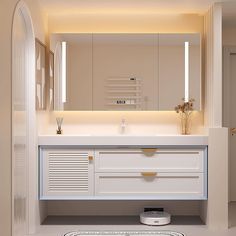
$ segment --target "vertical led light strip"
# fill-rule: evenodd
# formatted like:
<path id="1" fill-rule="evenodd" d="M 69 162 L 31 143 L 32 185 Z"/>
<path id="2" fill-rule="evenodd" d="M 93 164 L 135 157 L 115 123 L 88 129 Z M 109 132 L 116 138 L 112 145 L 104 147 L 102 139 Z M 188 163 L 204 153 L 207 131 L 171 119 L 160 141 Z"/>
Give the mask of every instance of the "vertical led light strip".
<path id="1" fill-rule="evenodd" d="M 184 97 L 185 102 L 188 102 L 189 100 L 189 42 L 185 42 L 185 99 Z"/>
<path id="2" fill-rule="evenodd" d="M 66 64 L 67 50 L 67 46 L 66 42 L 63 41 L 62 44 L 62 66 L 61 70 L 62 74 L 61 80 L 62 79 L 61 83 L 62 87 L 61 86 L 62 92 L 62 102 L 65 103 L 66 101 L 66 76 L 67 78 L 66 74 L 67 74 L 66 68 Z"/>

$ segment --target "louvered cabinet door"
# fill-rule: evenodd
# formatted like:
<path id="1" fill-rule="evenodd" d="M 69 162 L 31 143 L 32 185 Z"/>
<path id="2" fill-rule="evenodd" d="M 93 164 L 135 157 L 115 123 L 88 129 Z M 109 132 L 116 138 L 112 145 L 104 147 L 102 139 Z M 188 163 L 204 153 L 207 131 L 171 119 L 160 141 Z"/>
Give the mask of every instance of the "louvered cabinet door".
<path id="1" fill-rule="evenodd" d="M 54 199 L 52 200 L 61 199 L 78 199 L 93 196 L 94 194 L 94 174 L 93 151 L 88 150 L 66 149 L 42 149 L 40 157 L 40 199 L 47 199 L 45 200 Z"/>

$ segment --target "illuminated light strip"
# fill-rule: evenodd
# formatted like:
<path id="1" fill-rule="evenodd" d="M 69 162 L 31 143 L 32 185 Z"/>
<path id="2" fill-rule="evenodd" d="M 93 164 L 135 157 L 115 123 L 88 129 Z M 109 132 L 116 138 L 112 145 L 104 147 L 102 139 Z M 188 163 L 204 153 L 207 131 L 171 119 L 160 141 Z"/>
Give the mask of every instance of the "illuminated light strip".
<path id="1" fill-rule="evenodd" d="M 189 42 L 185 42 L 185 95 L 184 99 L 186 103 L 187 102 L 189 101 Z"/>
<path id="2" fill-rule="evenodd" d="M 66 42 L 62 42 L 62 70 L 61 68 L 62 76 L 62 84 L 61 82 L 62 86 L 62 102 L 65 103 L 66 101 L 66 76 L 67 78 L 66 74 L 67 74 L 66 68 L 66 64 L 67 44 Z"/>

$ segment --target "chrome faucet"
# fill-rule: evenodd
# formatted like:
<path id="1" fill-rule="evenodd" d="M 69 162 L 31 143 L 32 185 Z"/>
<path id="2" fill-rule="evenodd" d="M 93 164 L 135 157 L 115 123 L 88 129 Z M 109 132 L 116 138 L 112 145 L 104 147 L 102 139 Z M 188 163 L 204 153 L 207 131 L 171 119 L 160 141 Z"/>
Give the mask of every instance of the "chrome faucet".
<path id="1" fill-rule="evenodd" d="M 120 128 L 121 126 L 121 133 L 124 134 L 125 133 L 126 125 L 126 120 L 123 118 L 122 117 Z"/>

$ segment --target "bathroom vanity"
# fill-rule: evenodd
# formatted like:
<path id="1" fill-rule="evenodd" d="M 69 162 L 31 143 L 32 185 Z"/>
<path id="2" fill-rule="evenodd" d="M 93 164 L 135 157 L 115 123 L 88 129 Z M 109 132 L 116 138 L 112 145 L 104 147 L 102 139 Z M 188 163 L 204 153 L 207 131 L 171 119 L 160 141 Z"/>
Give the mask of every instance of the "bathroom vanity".
<path id="1" fill-rule="evenodd" d="M 90 200 L 108 199 L 123 200 L 202 200 L 207 199 L 207 150 L 208 140 L 207 136 L 199 136 L 195 135 L 185 136 L 129 136 L 125 135 L 109 136 L 55 136 L 46 135 L 39 138 L 40 188 L 40 200 L 77 200 L 81 199 Z"/>

